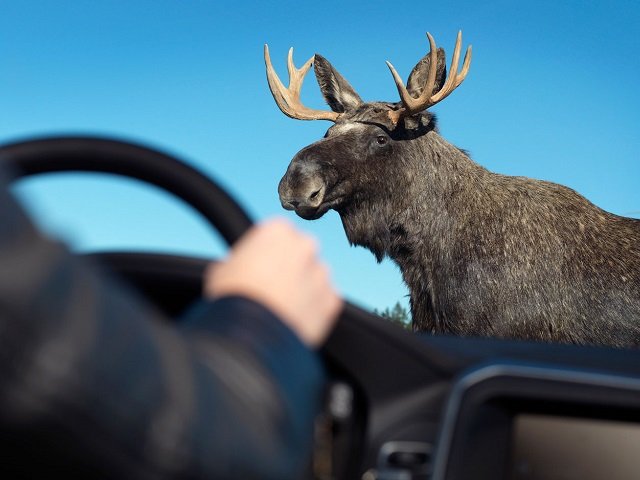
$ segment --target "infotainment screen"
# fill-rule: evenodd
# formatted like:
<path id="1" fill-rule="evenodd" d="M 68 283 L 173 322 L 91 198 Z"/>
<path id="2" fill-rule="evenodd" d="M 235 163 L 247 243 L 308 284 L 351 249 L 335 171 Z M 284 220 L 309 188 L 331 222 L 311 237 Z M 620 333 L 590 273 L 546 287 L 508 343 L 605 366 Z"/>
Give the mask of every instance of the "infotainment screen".
<path id="1" fill-rule="evenodd" d="M 509 480 L 619 480 L 640 479 L 640 424 L 596 419 L 530 414 L 520 414 L 514 419 Z"/>

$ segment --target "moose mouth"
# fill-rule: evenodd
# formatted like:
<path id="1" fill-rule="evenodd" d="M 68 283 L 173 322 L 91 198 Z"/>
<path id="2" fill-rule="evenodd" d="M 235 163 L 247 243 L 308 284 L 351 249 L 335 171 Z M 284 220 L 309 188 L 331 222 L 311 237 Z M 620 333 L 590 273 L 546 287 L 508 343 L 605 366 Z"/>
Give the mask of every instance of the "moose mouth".
<path id="1" fill-rule="evenodd" d="M 330 200 L 326 200 L 316 207 L 308 206 L 299 206 L 294 209 L 295 213 L 300 217 L 306 220 L 315 220 L 321 218 L 325 213 L 331 209 L 336 209 L 342 202 L 342 198 L 337 198 Z"/>

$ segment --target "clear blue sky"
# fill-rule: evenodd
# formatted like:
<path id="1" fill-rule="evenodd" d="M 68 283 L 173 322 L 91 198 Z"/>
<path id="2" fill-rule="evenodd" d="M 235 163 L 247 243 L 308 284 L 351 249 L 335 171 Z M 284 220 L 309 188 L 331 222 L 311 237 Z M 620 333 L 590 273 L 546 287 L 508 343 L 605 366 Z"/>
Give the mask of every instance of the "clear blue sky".
<path id="1" fill-rule="evenodd" d="M 285 59 L 288 48 L 294 46 L 298 66 L 317 51 L 329 59 L 365 99 L 395 101 L 398 96 L 384 61 L 389 59 L 404 77 L 429 47 L 424 33 L 429 30 L 450 56 L 457 29 L 463 29 L 465 43 L 473 43 L 474 56 L 468 80 L 450 97 L 435 108 L 443 137 L 469 151 L 477 162 L 496 172 L 547 179 L 571 186 L 601 207 L 615 213 L 640 217 L 640 141 L 638 115 L 640 108 L 640 3 L 635 1 L 465 1 L 451 2 L 325 1 L 321 2 L 173 1 L 0 1 L 0 142 L 36 136 L 65 133 L 98 134 L 130 139 L 176 153 L 226 185 L 257 219 L 283 214 L 320 239 L 325 259 L 331 264 L 335 279 L 347 297 L 367 307 L 389 307 L 407 294 L 398 270 L 390 261 L 379 265 L 367 250 L 349 247 L 335 211 L 316 222 L 305 222 L 280 208 L 276 186 L 295 152 L 323 135 L 330 123 L 293 121 L 276 108 L 265 83 L 262 44 L 269 43 L 277 71 L 286 77 Z M 198 217 L 170 198 L 130 182 L 86 176 L 32 180 L 17 190 L 45 228 L 63 237 L 80 249 L 140 248 L 219 257 L 225 248 Z M 302 92 L 305 103 L 318 108 L 324 105 L 311 73 Z"/>

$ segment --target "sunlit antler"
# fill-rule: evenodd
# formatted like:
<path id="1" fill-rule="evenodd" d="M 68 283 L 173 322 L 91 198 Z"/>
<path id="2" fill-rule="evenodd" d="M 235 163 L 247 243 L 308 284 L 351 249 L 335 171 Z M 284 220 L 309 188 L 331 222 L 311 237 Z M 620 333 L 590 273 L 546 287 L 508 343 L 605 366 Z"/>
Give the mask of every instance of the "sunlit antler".
<path id="1" fill-rule="evenodd" d="M 403 116 L 420 112 L 432 106 L 441 101 L 454 91 L 464 80 L 469 70 L 472 54 L 472 47 L 468 46 L 465 56 L 462 68 L 459 73 L 458 70 L 462 37 L 462 32 L 459 31 L 457 37 L 448 78 L 440 90 L 434 94 L 433 89 L 435 85 L 437 66 L 437 51 L 434 39 L 430 33 L 426 33 L 430 44 L 430 50 L 429 55 L 430 61 L 426 84 L 422 92 L 417 99 L 412 97 L 407 90 L 402 80 L 391 63 L 386 62 L 393 76 L 404 107 L 399 110 L 391 112 L 390 115 L 395 123 Z"/>
<path id="2" fill-rule="evenodd" d="M 264 50 L 264 56 L 265 60 L 268 84 L 275 101 L 283 113 L 291 118 L 305 120 L 314 120 L 318 119 L 336 121 L 340 114 L 332 111 L 316 110 L 305 107 L 300 100 L 300 92 L 303 81 L 306 74 L 313 63 L 315 57 L 311 57 L 300 69 L 296 69 L 293 60 L 293 48 L 289 49 L 288 57 L 289 87 L 285 88 L 276 73 L 271 63 L 268 46 L 265 43 Z"/>

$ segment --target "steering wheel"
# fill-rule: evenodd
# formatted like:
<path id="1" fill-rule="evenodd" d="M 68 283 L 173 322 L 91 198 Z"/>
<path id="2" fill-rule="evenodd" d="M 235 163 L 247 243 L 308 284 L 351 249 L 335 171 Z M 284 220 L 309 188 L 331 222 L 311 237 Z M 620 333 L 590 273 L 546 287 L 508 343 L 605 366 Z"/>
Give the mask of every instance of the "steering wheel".
<path id="1" fill-rule="evenodd" d="M 51 137 L 24 141 L 0 146 L 0 160 L 8 169 L 14 180 L 38 174 L 60 172 L 93 172 L 114 174 L 136 179 L 155 186 L 173 194 L 199 212 L 213 229 L 219 232 L 227 244 L 231 245 L 252 225 L 252 221 L 242 207 L 213 181 L 182 161 L 167 154 L 143 146 L 105 138 L 85 137 Z M 127 282 L 141 294 L 164 311 L 170 319 L 177 319 L 201 294 L 201 280 L 203 272 L 210 260 L 165 254 L 138 252 L 97 252 L 85 256 Z"/>
<path id="2" fill-rule="evenodd" d="M 156 186 L 173 194 L 186 202 L 202 215 L 213 228 L 218 230 L 227 243 L 231 245 L 252 225 L 252 221 L 242 207 L 213 181 L 185 163 L 169 155 L 143 146 L 110 139 L 87 137 L 57 137 L 31 140 L 11 144 L 0 147 L 0 162 L 12 169 L 15 179 L 43 173 L 64 172 L 95 172 L 108 173 L 131 177 Z"/>

